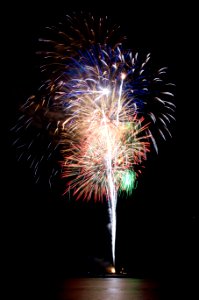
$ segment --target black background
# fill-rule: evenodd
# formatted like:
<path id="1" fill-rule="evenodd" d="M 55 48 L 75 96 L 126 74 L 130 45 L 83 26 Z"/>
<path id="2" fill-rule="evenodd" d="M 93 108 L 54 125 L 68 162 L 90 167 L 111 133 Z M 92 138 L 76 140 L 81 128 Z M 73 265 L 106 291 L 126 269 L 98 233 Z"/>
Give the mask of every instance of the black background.
<path id="1" fill-rule="evenodd" d="M 130 46 L 152 53 L 152 58 L 158 66 L 168 66 L 171 81 L 176 83 L 176 95 L 175 99 L 177 106 L 176 117 L 177 121 L 173 125 L 173 138 L 159 145 L 159 155 L 151 157 L 136 189 L 131 198 L 118 200 L 117 215 L 117 227 L 116 262 L 119 267 L 123 265 L 134 276 L 165 278 L 176 278 L 184 274 L 194 280 L 197 260 L 197 243 L 198 229 L 197 195 L 193 193 L 194 179 L 191 169 L 197 155 L 195 148 L 191 120 L 194 114 L 192 93 L 194 89 L 190 84 L 194 59 L 195 29 L 191 11 L 186 7 L 179 6 L 175 7 L 167 1 L 157 4 L 134 3 L 94 2 L 71 3 L 67 1 L 57 1 L 53 3 L 32 1 L 25 3 L 9 4 L 5 11 L 4 31 L 5 35 L 3 46 L 5 51 L 6 65 L 5 77 L 7 86 L 4 98 L 5 112 L 2 112 L 6 127 L 6 146 L 5 161 L 6 167 L 3 176 L 5 180 L 5 190 L 6 216 L 4 224 L 7 248 L 7 270 L 11 276 L 19 276 L 33 278 L 36 271 L 38 278 L 48 277 L 53 278 L 87 271 L 92 262 L 99 258 L 101 262 L 111 260 L 110 243 L 106 225 L 108 221 L 106 205 L 89 203 L 76 202 L 72 199 L 68 200 L 60 195 L 60 186 L 51 191 L 44 182 L 35 186 L 30 169 L 25 164 L 16 162 L 14 149 L 10 146 L 11 142 L 9 130 L 15 122 L 18 104 L 24 101 L 37 87 L 35 64 L 35 53 L 38 39 L 44 27 L 55 23 L 66 14 L 81 10 L 110 16 L 114 22 L 121 25 L 122 31 L 127 37 Z"/>

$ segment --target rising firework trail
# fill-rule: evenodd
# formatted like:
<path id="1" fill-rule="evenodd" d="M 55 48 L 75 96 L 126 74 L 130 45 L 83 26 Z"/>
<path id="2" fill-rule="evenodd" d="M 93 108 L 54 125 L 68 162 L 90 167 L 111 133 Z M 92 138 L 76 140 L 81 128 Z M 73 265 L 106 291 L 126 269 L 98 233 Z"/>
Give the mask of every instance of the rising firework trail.
<path id="1" fill-rule="evenodd" d="M 57 163 L 53 163 L 49 177 L 49 184 L 57 173 L 66 181 L 64 195 L 71 191 L 77 199 L 101 201 L 106 200 L 108 204 L 111 226 L 112 252 L 113 265 L 115 262 L 116 212 L 118 193 L 124 193 L 128 196 L 132 193 L 148 154 L 153 149 L 158 152 L 156 139 L 158 135 L 164 139 L 171 135 L 169 127 L 174 119 L 175 105 L 173 101 L 172 83 L 167 82 L 165 66 L 158 70 L 154 69 L 150 59 L 150 54 L 143 56 L 132 50 L 124 48 L 125 38 L 119 34 L 118 26 L 110 26 L 108 18 L 95 18 L 90 15 L 86 16 L 73 14 L 72 16 L 67 16 L 63 24 L 46 28 L 46 38 L 40 40 L 42 50 L 37 53 L 42 57 L 41 72 L 44 78 L 36 94 L 30 97 L 20 109 L 22 114 L 13 130 L 19 134 L 15 144 L 19 151 L 19 159 L 24 158 L 30 163 L 37 181 L 47 163 L 55 157 L 55 153 L 60 153 L 60 158 Z"/>

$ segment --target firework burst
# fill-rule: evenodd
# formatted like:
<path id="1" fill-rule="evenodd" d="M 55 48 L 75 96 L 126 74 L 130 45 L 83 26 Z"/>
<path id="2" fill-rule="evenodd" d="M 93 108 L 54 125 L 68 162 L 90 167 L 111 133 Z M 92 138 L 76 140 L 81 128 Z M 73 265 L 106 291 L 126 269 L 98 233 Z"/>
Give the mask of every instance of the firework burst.
<path id="1" fill-rule="evenodd" d="M 37 177 L 43 161 L 48 161 L 53 154 L 59 152 L 61 156 L 59 168 L 53 166 L 50 178 L 58 172 L 66 181 L 65 195 L 70 189 L 77 199 L 91 199 L 100 200 L 107 199 L 109 205 L 112 228 L 113 262 L 115 261 L 115 248 L 116 216 L 117 194 L 122 191 L 131 194 L 148 153 L 152 149 L 158 150 L 155 137 L 157 133 L 164 139 L 171 135 L 169 127 L 171 122 L 174 118 L 175 106 L 173 102 L 172 84 L 165 80 L 166 68 L 153 71 L 149 53 L 144 58 L 123 46 L 124 37 L 119 35 L 118 26 L 107 27 L 108 19 L 79 16 L 75 15 L 66 17 L 66 22 L 56 27 L 46 28 L 53 38 L 40 39 L 44 50 L 38 52 L 44 61 L 41 66 L 41 70 L 45 77 L 36 96 L 31 96 L 21 108 L 22 114 L 15 128 L 16 132 L 26 132 L 22 137 L 28 141 L 21 142 L 22 138 L 17 139 L 15 143 L 20 150 L 20 157 L 27 158 Z M 40 147 L 46 144 L 46 149 L 40 157 L 34 156 L 35 139 Z M 29 140 L 30 130 L 36 130 L 36 138 Z"/>

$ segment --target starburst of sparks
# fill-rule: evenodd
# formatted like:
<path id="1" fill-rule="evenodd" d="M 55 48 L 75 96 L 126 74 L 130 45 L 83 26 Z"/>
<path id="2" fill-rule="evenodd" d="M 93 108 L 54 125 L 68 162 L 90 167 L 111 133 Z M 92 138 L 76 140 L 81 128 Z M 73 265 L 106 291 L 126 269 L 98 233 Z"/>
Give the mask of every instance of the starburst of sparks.
<path id="1" fill-rule="evenodd" d="M 165 81 L 166 67 L 151 72 L 150 53 L 144 58 L 131 50 L 125 50 L 122 42 L 124 38 L 117 37 L 117 27 L 106 28 L 107 18 L 94 19 L 92 16 L 79 18 L 75 15 L 66 17 L 65 31 L 55 27 L 47 28 L 56 39 L 39 39 L 45 49 L 39 52 L 45 61 L 41 66 L 42 73 L 47 77 L 39 88 L 38 95 L 31 96 L 21 108 L 22 114 L 14 131 L 30 133 L 30 128 L 36 128 L 36 139 L 40 147 L 47 140 L 46 152 L 39 157 L 34 155 L 34 140 L 29 138 L 30 134 L 23 135 L 24 141 L 19 138 L 15 142 L 21 150 L 19 157 L 26 157 L 34 171 L 35 175 L 38 175 L 40 166 L 44 160 L 48 160 L 52 154 L 58 150 L 61 155 L 61 161 L 59 165 L 61 176 L 66 182 L 65 194 L 71 190 L 76 198 L 89 200 L 93 197 L 96 201 L 106 199 L 108 200 L 112 225 L 112 239 L 114 244 L 115 238 L 117 194 L 125 191 L 127 195 L 131 195 L 144 162 L 147 158 L 147 154 L 153 147 L 158 153 L 158 149 L 155 136 L 157 132 L 164 140 L 171 135 L 169 127 L 174 118 L 175 106 L 173 100 L 172 83 Z M 54 167 L 50 178 L 57 172 Z M 113 245 L 113 262 L 115 250 Z M 44 138 L 47 132 L 48 138 Z"/>

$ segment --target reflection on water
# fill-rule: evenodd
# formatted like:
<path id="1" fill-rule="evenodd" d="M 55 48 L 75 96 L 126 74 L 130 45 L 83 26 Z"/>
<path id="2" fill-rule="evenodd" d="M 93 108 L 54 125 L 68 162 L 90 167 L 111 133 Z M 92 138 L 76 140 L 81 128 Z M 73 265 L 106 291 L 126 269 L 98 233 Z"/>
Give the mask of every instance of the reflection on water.
<path id="1" fill-rule="evenodd" d="M 115 277 L 111 278 L 83 278 L 67 279 L 57 284 L 56 291 L 56 299 L 59 300 L 159 300 L 159 294 L 158 285 L 155 281 L 139 279 L 127 278 L 120 278 Z"/>

